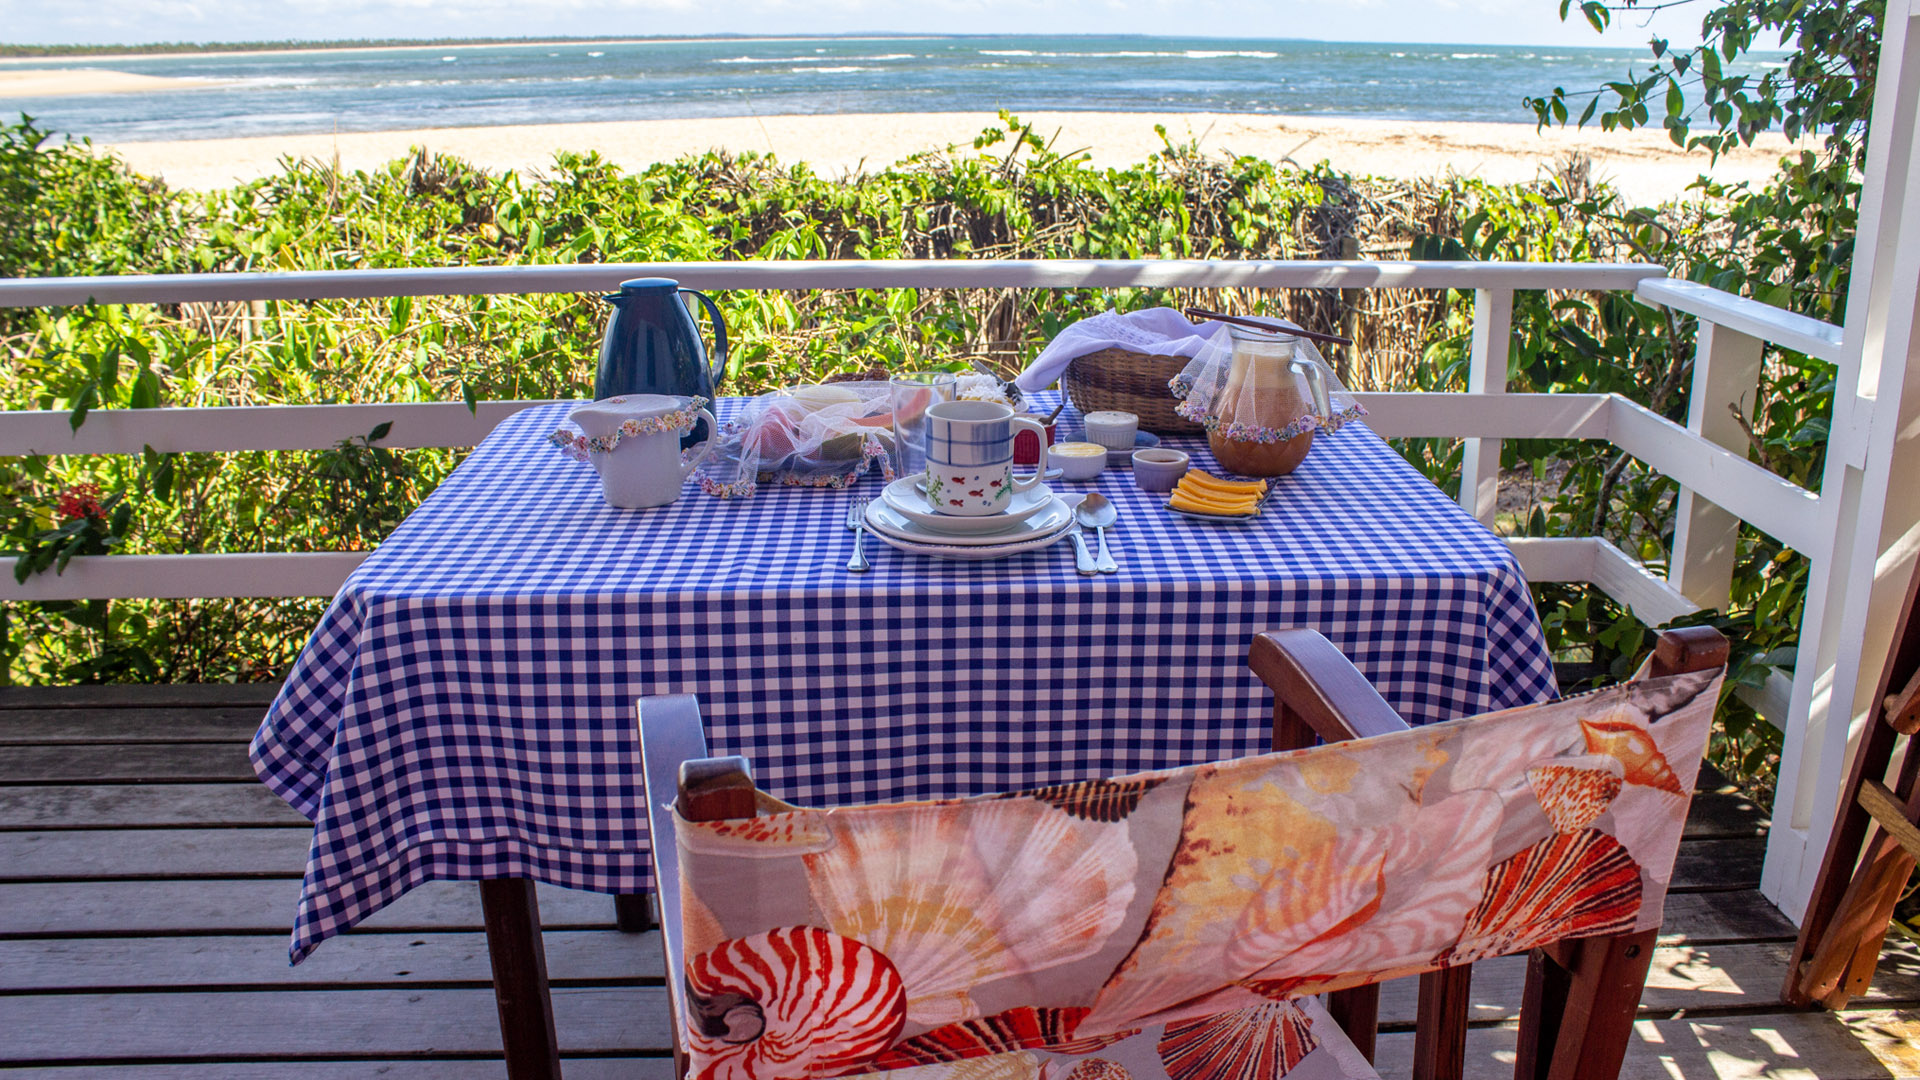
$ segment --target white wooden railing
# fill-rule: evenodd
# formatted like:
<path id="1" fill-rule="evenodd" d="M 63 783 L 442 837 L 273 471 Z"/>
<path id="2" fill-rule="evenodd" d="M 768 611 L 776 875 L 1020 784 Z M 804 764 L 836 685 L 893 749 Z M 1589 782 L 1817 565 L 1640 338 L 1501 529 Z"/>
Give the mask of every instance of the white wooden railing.
<path id="1" fill-rule="evenodd" d="M 1446 288 L 1476 291 L 1469 393 L 1457 395 L 1371 393 L 1359 395 L 1381 435 L 1467 438 L 1461 502 L 1491 525 L 1501 438 L 1583 438 L 1606 440 L 1675 480 L 1704 503 L 1694 516 L 1746 521 L 1810 555 L 1818 549 L 1813 495 L 1748 462 L 1744 450 L 1730 450 L 1615 395 L 1506 395 L 1512 298 L 1516 289 L 1632 290 L 1718 322 L 1706 336 L 1724 350 L 1734 341 L 1755 359 L 1738 397 L 1750 412 L 1761 339 L 1728 327 L 1736 324 L 1829 356 L 1837 348 L 1837 329 L 1752 302 L 1664 279 L 1661 267 L 1640 264 L 1136 261 L 931 261 L 629 264 L 0 280 L 0 306 L 62 306 L 89 302 L 147 303 L 602 291 L 631 276 L 669 276 L 701 289 L 1202 287 L 1311 288 Z M 161 452 L 323 449 L 384 422 L 392 425 L 383 445 L 399 448 L 472 446 L 508 414 L 538 402 L 366 404 L 94 411 L 76 431 L 64 411 L 0 413 L 0 454 L 138 454 L 145 446 Z M 332 594 L 363 553 L 104 556 L 76 560 L 62 576 L 42 575 L 15 586 L 0 567 L 0 597 L 37 600 L 94 597 L 284 596 Z M 1606 541 L 1587 538 L 1514 540 L 1522 565 L 1535 581 L 1595 581 L 1654 624 L 1697 609 L 1732 575 L 1730 553 L 1696 542 L 1676 565 L 1697 596 L 1651 574 Z M 1715 389 L 1733 389 L 1730 362 L 1713 368 Z M 1723 405 L 1702 412 L 1703 424 L 1727 413 Z"/>

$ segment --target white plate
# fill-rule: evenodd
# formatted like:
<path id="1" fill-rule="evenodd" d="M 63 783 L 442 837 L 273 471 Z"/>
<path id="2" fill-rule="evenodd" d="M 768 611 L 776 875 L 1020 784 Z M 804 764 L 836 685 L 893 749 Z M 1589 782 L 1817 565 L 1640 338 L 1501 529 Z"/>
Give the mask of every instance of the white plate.
<path id="1" fill-rule="evenodd" d="M 1052 490 L 1042 482 L 1025 491 L 1016 492 L 1010 497 L 1008 510 L 1002 513 L 972 517 L 940 514 L 930 509 L 924 494 L 918 487 L 921 477 L 917 475 L 896 480 L 883 490 L 882 500 L 902 516 L 938 533 L 954 535 L 996 533 L 1011 529 L 1014 524 L 1045 510 L 1053 500 Z"/>
<path id="2" fill-rule="evenodd" d="M 1010 544 L 965 546 L 953 544 L 923 544 L 900 539 L 877 530 L 872 533 L 880 541 L 900 551 L 951 561 L 987 561 L 1044 549 L 1058 543 L 1078 527 L 1070 522 L 1051 533 L 1020 542 Z"/>
<path id="3" fill-rule="evenodd" d="M 1053 498 L 1049 506 L 1033 516 L 1014 522 L 1005 531 L 980 534 L 956 534 L 939 532 L 921 525 L 882 502 L 870 502 L 866 512 L 867 523 L 874 530 L 911 543 L 969 546 L 1003 545 L 1032 539 L 1053 532 L 1073 519 L 1072 510 L 1060 498 Z"/>

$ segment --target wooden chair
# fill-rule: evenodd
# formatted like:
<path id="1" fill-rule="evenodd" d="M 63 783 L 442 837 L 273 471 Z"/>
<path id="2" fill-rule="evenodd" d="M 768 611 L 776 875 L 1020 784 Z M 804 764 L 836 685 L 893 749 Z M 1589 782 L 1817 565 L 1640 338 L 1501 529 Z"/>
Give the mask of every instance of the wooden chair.
<path id="1" fill-rule="evenodd" d="M 819 811 L 791 807 L 756 790 L 743 758 L 707 758 L 697 705 L 689 695 L 642 699 L 639 708 L 679 1075 L 730 1080 L 869 1074 L 920 1066 L 913 1080 L 984 1075 L 1087 1080 L 1204 1080 L 1284 1075 L 1370 1077 L 1380 980 L 1421 975 L 1416 1076 L 1460 1076 L 1471 962 L 1531 950 L 1516 1076 L 1562 1080 L 1614 1078 L 1622 1061 L 1726 656 L 1725 642 L 1709 628 L 1664 634 L 1645 678 L 1593 695 L 1411 730 L 1331 644 L 1308 629 L 1259 635 L 1248 662 L 1275 693 L 1274 755 L 988 797 Z"/>
<path id="2" fill-rule="evenodd" d="M 1863 733 L 1842 798 L 1842 805 L 1791 957 L 1782 999 L 1796 1006 L 1817 1003 L 1838 1011 L 1869 988 L 1893 913 L 1920 856 L 1920 753 L 1909 747 L 1891 788 L 1882 781 L 1890 768 L 1898 736 L 1920 733 L 1920 575 L 1914 575 L 1874 697 L 1882 705 Z"/>

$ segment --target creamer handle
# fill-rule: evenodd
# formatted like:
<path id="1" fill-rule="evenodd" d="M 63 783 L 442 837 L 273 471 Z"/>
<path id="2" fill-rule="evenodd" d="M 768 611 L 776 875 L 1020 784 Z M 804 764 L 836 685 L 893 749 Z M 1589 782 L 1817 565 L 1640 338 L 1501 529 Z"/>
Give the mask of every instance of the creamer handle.
<path id="1" fill-rule="evenodd" d="M 690 459 L 683 460 L 681 470 L 683 481 L 710 454 L 719 436 L 717 422 L 711 412 L 702 408 L 697 414 L 697 419 L 704 419 L 707 425 L 708 435 L 707 439 L 696 446 Z"/>

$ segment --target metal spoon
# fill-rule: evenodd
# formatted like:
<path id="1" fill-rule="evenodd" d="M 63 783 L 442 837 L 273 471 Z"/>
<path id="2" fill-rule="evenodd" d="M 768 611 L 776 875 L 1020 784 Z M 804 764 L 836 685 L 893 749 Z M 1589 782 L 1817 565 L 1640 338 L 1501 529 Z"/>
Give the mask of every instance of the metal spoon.
<path id="1" fill-rule="evenodd" d="M 1100 573 L 1116 573 L 1118 568 L 1108 548 L 1103 529 L 1114 523 L 1118 513 L 1111 503 L 1096 491 L 1087 495 L 1075 511 L 1077 521 L 1083 526 L 1094 528 L 1098 541 L 1098 553 L 1096 568 Z"/>

